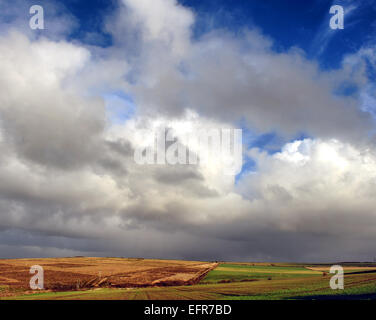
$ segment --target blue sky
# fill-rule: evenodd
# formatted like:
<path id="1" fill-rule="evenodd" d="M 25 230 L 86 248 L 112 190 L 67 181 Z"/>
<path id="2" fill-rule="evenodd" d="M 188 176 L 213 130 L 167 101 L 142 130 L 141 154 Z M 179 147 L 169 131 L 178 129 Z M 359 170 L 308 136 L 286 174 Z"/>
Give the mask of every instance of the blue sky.
<path id="1" fill-rule="evenodd" d="M 344 54 L 356 52 L 363 45 L 375 43 L 376 39 L 372 36 L 376 28 L 375 18 L 376 14 L 376 7 L 373 0 L 359 1 L 339 0 L 335 1 L 319 0 L 280 0 L 254 1 L 235 0 L 231 1 L 221 0 L 179 0 L 181 4 L 192 9 L 195 13 L 197 18 L 194 28 L 194 36 L 198 37 L 204 33 L 213 29 L 222 28 L 236 32 L 246 28 L 259 28 L 263 34 L 272 38 L 274 42 L 274 50 L 278 52 L 288 50 L 293 47 L 298 47 L 304 51 L 308 58 L 317 60 L 323 68 L 338 68 Z M 84 41 L 86 33 L 100 33 L 103 37 L 103 42 L 95 44 L 111 45 L 111 37 L 103 31 L 103 23 L 105 16 L 117 8 L 117 2 L 113 0 L 94 0 L 90 1 L 74 0 L 65 0 L 64 4 L 67 10 L 77 18 L 81 26 L 70 36 Z M 345 29 L 340 31 L 332 31 L 328 28 L 330 16 L 329 9 L 336 3 L 352 10 L 349 14 L 345 16 Z"/>

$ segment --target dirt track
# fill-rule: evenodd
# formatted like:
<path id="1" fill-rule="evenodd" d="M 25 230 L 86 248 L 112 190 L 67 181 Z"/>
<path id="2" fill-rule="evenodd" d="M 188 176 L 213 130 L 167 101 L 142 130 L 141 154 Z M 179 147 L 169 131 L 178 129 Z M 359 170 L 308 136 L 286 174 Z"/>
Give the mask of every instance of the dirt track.
<path id="1" fill-rule="evenodd" d="M 76 257 L 70 258 L 26 259 L 0 260 L 0 286 L 5 286 L 11 288 L 25 290 L 29 290 L 29 281 L 32 276 L 29 272 L 31 265 L 39 265 L 43 267 L 44 271 L 44 287 L 48 290 L 74 290 L 86 288 L 105 287 L 138 287 L 157 286 L 180 285 L 188 285 L 197 283 L 211 270 L 218 265 L 214 263 L 194 261 L 137 259 L 113 258 L 97 258 Z"/>

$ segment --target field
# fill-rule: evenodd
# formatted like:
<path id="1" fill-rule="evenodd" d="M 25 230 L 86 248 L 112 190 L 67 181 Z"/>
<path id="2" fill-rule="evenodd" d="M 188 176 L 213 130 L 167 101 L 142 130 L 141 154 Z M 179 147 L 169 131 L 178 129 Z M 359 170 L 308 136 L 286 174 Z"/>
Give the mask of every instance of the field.
<path id="1" fill-rule="evenodd" d="M 0 260 L 0 285 L 3 289 L 8 288 L 8 291 L 27 291 L 29 288 L 29 281 L 32 275 L 29 272 L 31 266 L 36 265 L 42 266 L 44 270 L 44 288 L 47 290 L 59 291 L 96 288 L 106 287 L 107 288 L 130 288 L 151 286 L 184 285 L 198 283 L 204 275 L 218 264 L 213 263 L 194 261 L 162 260 L 111 258 L 97 258 L 75 257 L 73 258 L 29 259 Z"/>
<path id="2" fill-rule="evenodd" d="M 267 263 L 216 263 L 193 261 L 104 258 L 81 258 L 0 260 L 0 299 L 67 299 L 82 300 L 111 299 L 142 300 L 146 299 L 161 300 L 179 299 L 222 300 L 293 299 L 297 300 L 310 299 L 376 299 L 376 264 L 346 263 L 341 264 L 345 271 L 344 281 L 345 290 L 331 290 L 329 284 L 330 279 L 333 275 L 329 273 L 330 265 Z M 45 268 L 45 290 L 33 293 L 27 288 L 30 277 L 28 270 L 32 264 L 39 264 Z"/>

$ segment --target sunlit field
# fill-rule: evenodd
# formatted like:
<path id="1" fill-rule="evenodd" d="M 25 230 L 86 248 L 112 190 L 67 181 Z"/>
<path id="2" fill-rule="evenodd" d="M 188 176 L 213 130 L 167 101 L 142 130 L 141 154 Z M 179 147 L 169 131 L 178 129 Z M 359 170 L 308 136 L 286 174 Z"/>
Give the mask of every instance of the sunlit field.
<path id="1" fill-rule="evenodd" d="M 84 268 L 81 274 L 83 278 L 88 274 L 89 270 L 106 270 L 106 274 L 112 274 L 112 279 L 117 279 L 119 274 L 124 275 L 128 272 L 131 276 L 136 269 L 139 279 L 144 279 L 143 284 L 137 287 L 135 283 L 125 282 L 120 287 L 118 282 L 104 281 L 94 286 L 79 288 L 74 286 L 77 280 L 71 281 L 72 285 L 70 290 L 47 289 L 39 291 L 31 291 L 21 286 L 16 286 L 8 283 L 0 286 L 0 299 L 43 300 L 59 299 L 68 300 L 175 300 L 262 300 L 341 299 L 376 299 L 376 265 L 355 263 L 344 265 L 344 290 L 332 290 L 329 284 L 330 278 L 334 275 L 329 273 L 329 265 L 314 265 L 271 263 L 221 263 L 217 264 L 205 262 L 161 260 L 124 259 L 116 258 L 71 258 L 70 264 L 65 260 L 65 265 L 53 258 L 54 262 L 38 261 L 47 265 L 57 265 L 66 269 L 65 274 L 71 269 Z M 168 276 L 176 279 L 189 269 L 204 274 L 196 283 L 188 282 L 181 282 L 179 286 L 173 283 L 147 282 L 150 272 L 154 268 L 162 275 L 168 272 L 177 272 Z M 5 282 L 4 271 L 0 276 L 0 284 Z M 18 263 L 25 263 L 25 259 L 15 260 Z M 214 267 L 207 273 L 207 266 Z M 82 265 L 82 259 L 86 259 L 86 265 Z M 62 277 L 56 277 L 55 281 L 59 282 Z M 144 267 L 140 269 L 142 260 Z M 87 280 L 87 284 L 94 283 Z"/>

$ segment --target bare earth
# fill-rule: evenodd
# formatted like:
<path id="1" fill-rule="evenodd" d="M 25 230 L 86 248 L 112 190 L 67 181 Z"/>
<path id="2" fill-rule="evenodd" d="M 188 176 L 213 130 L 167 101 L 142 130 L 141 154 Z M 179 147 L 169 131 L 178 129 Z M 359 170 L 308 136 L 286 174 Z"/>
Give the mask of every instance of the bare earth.
<path id="1" fill-rule="evenodd" d="M 34 275 L 29 273 L 30 267 L 34 265 L 39 265 L 43 267 L 44 271 L 44 287 L 48 290 L 67 290 L 87 288 L 110 287 L 127 288 L 138 287 L 180 285 L 196 284 L 211 270 L 215 268 L 218 264 L 198 261 L 164 260 L 115 258 L 105 258 L 74 257 L 70 258 L 23 259 L 0 259 L 0 286 L 4 286 L 17 290 L 28 290 L 30 278 Z"/>

